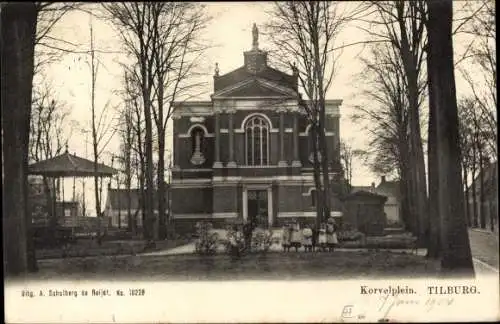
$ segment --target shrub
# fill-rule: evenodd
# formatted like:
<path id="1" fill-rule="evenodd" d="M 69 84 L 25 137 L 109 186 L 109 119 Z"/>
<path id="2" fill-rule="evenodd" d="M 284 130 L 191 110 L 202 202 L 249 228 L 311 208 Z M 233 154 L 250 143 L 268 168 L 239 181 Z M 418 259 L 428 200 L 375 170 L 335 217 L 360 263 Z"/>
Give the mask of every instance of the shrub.
<path id="1" fill-rule="evenodd" d="M 272 231 L 258 228 L 254 230 L 252 237 L 252 250 L 254 251 L 263 252 L 267 252 L 272 244 L 273 244 L 273 235 Z"/>
<path id="2" fill-rule="evenodd" d="M 365 235 L 362 233 L 358 231 L 354 230 L 346 230 L 344 231 L 340 231 L 337 233 L 338 239 L 338 240 L 342 242 L 355 241 L 359 241 L 364 239 Z"/>
<path id="3" fill-rule="evenodd" d="M 195 251 L 200 254 L 205 255 L 209 254 L 213 254 L 217 251 L 217 247 L 219 239 L 218 234 L 211 231 L 213 227 L 210 222 L 203 221 L 196 224 L 196 232 L 197 240 L 195 244 Z"/>
<path id="4" fill-rule="evenodd" d="M 243 252 L 245 248 L 245 244 L 244 237 L 241 232 L 235 230 L 231 228 L 229 228 L 226 233 L 226 239 L 222 241 L 226 249 L 226 252 L 232 254 L 239 254 Z"/>

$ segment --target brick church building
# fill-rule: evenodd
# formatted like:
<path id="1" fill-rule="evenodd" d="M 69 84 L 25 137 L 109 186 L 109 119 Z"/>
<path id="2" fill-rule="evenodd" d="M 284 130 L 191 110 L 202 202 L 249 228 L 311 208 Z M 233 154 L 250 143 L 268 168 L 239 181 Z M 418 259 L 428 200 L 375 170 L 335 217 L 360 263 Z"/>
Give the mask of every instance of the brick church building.
<path id="1" fill-rule="evenodd" d="M 316 216 L 312 158 L 312 146 L 310 142 L 309 128 L 305 113 L 298 103 L 298 74 L 294 71 L 290 74 L 271 68 L 267 61 L 267 53 L 258 47 L 258 30 L 254 24 L 252 50 L 244 52 L 244 66 L 221 76 L 216 65 L 213 94 L 210 101 L 190 101 L 175 103 L 173 118 L 174 147 L 172 177 L 172 217 L 177 229 L 191 227 L 199 220 L 210 220 L 217 228 L 229 222 L 251 220 L 261 227 L 276 227 L 293 218 L 303 222 L 314 222 Z M 326 132 L 332 183 L 340 181 L 339 130 L 339 110 L 342 100 L 326 100 Z M 333 194 L 332 199 L 332 217 L 341 216 L 340 202 Z"/>

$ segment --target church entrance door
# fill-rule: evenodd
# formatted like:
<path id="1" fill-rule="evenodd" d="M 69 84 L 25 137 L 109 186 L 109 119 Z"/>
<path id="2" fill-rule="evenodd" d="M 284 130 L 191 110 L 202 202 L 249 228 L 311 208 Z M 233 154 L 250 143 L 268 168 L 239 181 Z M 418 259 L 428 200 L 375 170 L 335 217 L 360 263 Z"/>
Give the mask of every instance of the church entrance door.
<path id="1" fill-rule="evenodd" d="M 248 190 L 248 217 L 249 221 L 253 223 L 256 227 L 267 228 L 268 226 L 268 195 L 267 190 Z"/>

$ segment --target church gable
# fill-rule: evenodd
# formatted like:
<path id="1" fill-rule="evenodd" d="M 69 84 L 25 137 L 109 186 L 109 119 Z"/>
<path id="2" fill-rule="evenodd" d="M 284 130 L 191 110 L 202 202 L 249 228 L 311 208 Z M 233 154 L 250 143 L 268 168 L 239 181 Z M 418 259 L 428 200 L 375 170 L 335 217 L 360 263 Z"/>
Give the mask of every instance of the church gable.
<path id="1" fill-rule="evenodd" d="M 266 81 L 253 78 L 249 79 L 222 90 L 215 93 L 213 97 L 215 98 L 222 97 L 294 97 L 298 94 L 292 89 L 286 88 L 274 83 Z"/>

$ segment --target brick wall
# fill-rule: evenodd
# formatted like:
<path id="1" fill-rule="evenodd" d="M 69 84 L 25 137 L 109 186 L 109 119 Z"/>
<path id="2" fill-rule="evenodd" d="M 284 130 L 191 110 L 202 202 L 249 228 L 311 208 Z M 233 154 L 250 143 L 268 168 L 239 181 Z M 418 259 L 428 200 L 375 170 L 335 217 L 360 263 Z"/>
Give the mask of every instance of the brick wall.
<path id="1" fill-rule="evenodd" d="M 289 185 L 283 186 L 283 185 L 278 187 L 278 198 L 279 202 L 278 207 L 278 212 L 286 212 L 303 211 L 302 206 L 303 202 L 302 195 L 302 185 L 290 186 Z"/>
<path id="2" fill-rule="evenodd" d="M 221 213 L 238 212 L 239 188 L 235 185 L 233 186 L 215 186 L 213 189 L 213 213 Z"/>
<path id="3" fill-rule="evenodd" d="M 212 213 L 212 188 L 172 188 L 172 210 L 173 214 L 197 214 Z"/>

